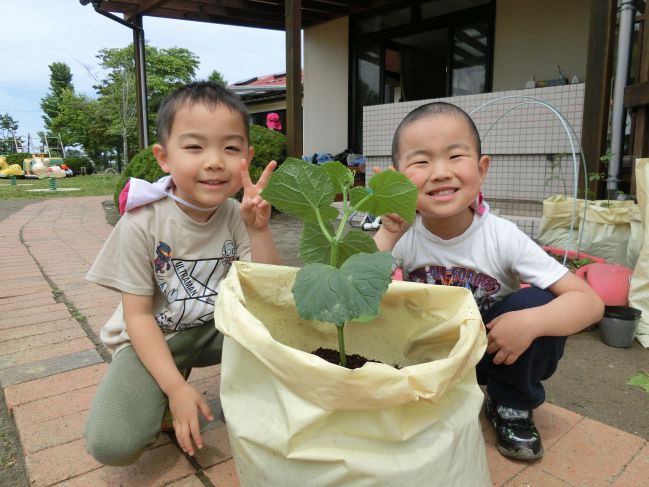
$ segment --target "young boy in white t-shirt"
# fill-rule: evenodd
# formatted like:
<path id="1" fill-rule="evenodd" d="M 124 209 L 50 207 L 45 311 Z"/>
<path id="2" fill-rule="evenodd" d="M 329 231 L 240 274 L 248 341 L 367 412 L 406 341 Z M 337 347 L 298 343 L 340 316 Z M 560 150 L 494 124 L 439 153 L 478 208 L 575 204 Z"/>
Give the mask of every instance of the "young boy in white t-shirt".
<path id="1" fill-rule="evenodd" d="M 487 386 L 486 414 L 496 431 L 497 447 L 503 455 L 522 460 L 535 460 L 543 455 L 542 441 L 532 419 L 532 410 L 544 402 L 545 393 L 541 382 L 553 374 L 563 353 L 566 337 L 599 320 L 603 313 L 603 303 L 591 288 L 546 253 L 512 223 L 490 213 L 479 192 L 490 163 L 490 157 L 482 154 L 479 135 L 471 118 L 459 108 L 447 103 L 438 102 L 421 106 L 407 115 L 398 127 L 393 139 L 392 156 L 394 167 L 407 176 L 418 188 L 417 218 L 410 229 L 397 215 L 384 216 L 382 226 L 374 238 L 380 250 L 391 250 L 401 266 L 405 280 L 442 285 L 461 286 L 471 290 L 476 300 L 487 328 L 488 344 L 485 355 L 477 367 L 478 382 Z M 520 282 L 530 283 L 532 287 L 520 289 Z"/>
<path id="2" fill-rule="evenodd" d="M 251 182 L 248 169 L 254 151 L 249 145 L 248 113 L 242 102 L 229 90 L 211 82 L 198 82 L 181 87 L 164 100 L 157 116 L 158 143 L 153 146 L 153 152 L 160 166 L 169 176 L 154 184 L 132 179 L 120 205 L 126 211 L 109 237 L 86 278 L 121 293 L 122 303 L 100 333 L 102 340 L 113 354 L 113 360 L 93 402 L 86 425 L 86 449 L 98 462 L 110 465 L 126 465 L 135 461 L 158 437 L 167 405 L 172 415 L 174 431 L 180 447 L 190 455 L 202 447 L 198 410 L 210 421 L 213 416 L 204 398 L 186 380 L 190 368 L 220 363 L 223 338 L 215 328 L 213 314 L 220 283 L 235 259 L 278 264 L 280 260 L 269 229 L 270 207 L 259 195 L 276 164 L 270 162 L 256 185 Z M 241 204 L 230 198 L 242 188 L 244 192 Z"/>

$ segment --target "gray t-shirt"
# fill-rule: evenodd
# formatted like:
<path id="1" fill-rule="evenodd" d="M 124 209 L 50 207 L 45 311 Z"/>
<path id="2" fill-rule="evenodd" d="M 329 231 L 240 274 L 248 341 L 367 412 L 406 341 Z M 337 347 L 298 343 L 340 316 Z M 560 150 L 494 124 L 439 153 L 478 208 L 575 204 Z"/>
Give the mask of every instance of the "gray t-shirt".
<path id="1" fill-rule="evenodd" d="M 238 201 L 227 199 L 206 223 L 197 223 L 181 210 L 171 198 L 165 198 L 126 213 L 115 227 L 87 275 L 88 280 L 119 292 L 153 297 L 154 317 L 168 340 L 177 331 L 204 324 L 213 319 L 214 307 L 220 284 L 234 260 L 250 260 L 250 242 L 245 226 L 240 217 Z M 121 305 L 102 329 L 100 335 L 103 342 L 113 353 L 130 343 Z"/>

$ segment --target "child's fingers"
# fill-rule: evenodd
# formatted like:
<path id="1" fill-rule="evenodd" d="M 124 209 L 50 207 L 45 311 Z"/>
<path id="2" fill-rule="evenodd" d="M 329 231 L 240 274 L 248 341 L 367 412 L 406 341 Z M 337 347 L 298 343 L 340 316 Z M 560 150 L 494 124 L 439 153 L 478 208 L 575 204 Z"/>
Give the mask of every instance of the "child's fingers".
<path id="1" fill-rule="evenodd" d="M 214 421 L 214 417 L 208 404 L 203 400 L 199 402 L 198 406 L 200 410 L 204 417 L 210 421 Z"/>
<path id="2" fill-rule="evenodd" d="M 203 445 L 202 438 L 200 434 L 200 426 L 197 417 L 190 421 L 190 425 L 191 437 L 193 438 L 196 445 L 198 449 L 202 449 Z M 188 454 L 193 455 L 194 453 L 193 448 Z"/>
<path id="3" fill-rule="evenodd" d="M 262 189 L 265 188 L 269 179 L 277 165 L 276 161 L 273 160 L 268 163 L 258 181 L 257 186 Z"/>
<path id="4" fill-rule="evenodd" d="M 243 158 L 240 162 L 241 171 L 242 183 L 244 190 L 252 186 L 252 183 L 249 172 L 249 164 L 247 160 L 248 159 Z"/>
<path id="5" fill-rule="evenodd" d="M 190 454 L 192 448 L 191 441 L 189 437 L 189 430 L 184 423 L 174 421 L 174 432 L 178 443 L 181 448 L 185 452 Z"/>
<path id="6" fill-rule="evenodd" d="M 375 175 L 378 174 L 384 170 L 379 167 L 373 167 L 372 170 Z M 392 166 L 390 166 L 386 169 L 389 170 L 393 170 L 394 172 L 395 168 Z"/>

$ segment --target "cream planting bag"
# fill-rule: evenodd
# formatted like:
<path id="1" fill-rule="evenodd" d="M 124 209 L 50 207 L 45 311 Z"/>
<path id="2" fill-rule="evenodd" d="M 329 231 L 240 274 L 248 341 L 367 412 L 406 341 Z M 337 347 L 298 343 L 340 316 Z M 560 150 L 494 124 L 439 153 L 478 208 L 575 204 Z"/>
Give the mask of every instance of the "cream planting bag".
<path id="1" fill-rule="evenodd" d="M 649 348 L 649 221 L 649 158 L 636 159 L 636 190 L 642 221 L 644 237 L 632 276 L 630 283 L 629 304 L 642 312 L 636 333 L 636 338 L 645 348 Z"/>
<path id="2" fill-rule="evenodd" d="M 345 327 L 346 350 L 384 363 L 369 363 L 353 371 L 327 362 L 309 352 L 321 347 L 337 349 L 336 327 L 332 324 L 299 319 L 291 291 L 297 268 L 236 262 L 222 283 L 215 314 L 218 329 L 226 336 L 223 351 L 220 395 L 240 483 L 245 486 L 419 486 L 430 485 L 457 486 L 491 486 L 479 416 L 484 396 L 477 384 L 474 369 L 486 349 L 486 333 L 473 297 L 466 289 L 393 281 L 382 301 L 380 315 L 370 323 L 348 323 Z"/>

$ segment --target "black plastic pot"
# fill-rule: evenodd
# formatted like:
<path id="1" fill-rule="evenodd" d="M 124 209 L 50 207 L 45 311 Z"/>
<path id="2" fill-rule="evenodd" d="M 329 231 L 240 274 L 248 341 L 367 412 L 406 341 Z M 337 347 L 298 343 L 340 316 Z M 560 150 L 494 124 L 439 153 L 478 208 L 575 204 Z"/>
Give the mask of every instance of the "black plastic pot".
<path id="1" fill-rule="evenodd" d="M 641 315 L 641 311 L 635 308 L 627 306 L 606 306 L 604 315 L 599 324 L 600 334 L 602 341 L 610 346 L 622 348 L 626 348 L 632 345 L 638 324 Z"/>

